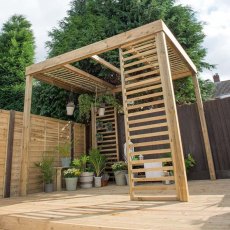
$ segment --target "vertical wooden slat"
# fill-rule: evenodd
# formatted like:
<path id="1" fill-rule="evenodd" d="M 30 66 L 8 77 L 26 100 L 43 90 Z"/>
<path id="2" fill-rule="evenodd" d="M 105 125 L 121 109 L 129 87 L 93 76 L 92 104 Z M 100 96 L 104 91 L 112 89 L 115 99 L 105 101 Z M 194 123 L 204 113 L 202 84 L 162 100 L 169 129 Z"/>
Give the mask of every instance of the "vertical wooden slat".
<path id="1" fill-rule="evenodd" d="M 172 82 L 172 78 L 171 73 L 169 61 L 165 35 L 162 31 L 156 34 L 156 41 L 157 53 L 160 71 L 161 78 L 164 97 L 166 112 L 167 119 L 170 139 L 170 144 L 172 149 L 172 153 L 174 168 L 176 187 L 177 192 L 179 200 L 184 201 L 188 201 L 189 196 L 188 191 L 187 178 L 185 169 L 183 152 L 181 140 L 177 111 L 175 101 L 174 91 Z"/>
<path id="2" fill-rule="evenodd" d="M 96 148 L 97 147 L 96 136 L 96 118 L 95 109 L 93 105 L 91 107 L 91 128 L 92 132 L 91 130 L 92 144 L 92 148 Z"/>
<path id="3" fill-rule="evenodd" d="M 30 128 L 31 118 L 30 113 L 31 109 L 32 89 L 32 76 L 28 75 L 27 77 L 26 75 L 26 84 L 25 93 L 24 106 L 23 125 L 23 137 L 22 156 L 22 163 L 20 179 L 20 195 L 25 196 L 27 193 L 28 172 L 28 158 L 29 150 L 30 132 Z"/>
<path id="4" fill-rule="evenodd" d="M 12 161 L 13 155 L 13 147 L 14 133 L 15 115 L 15 111 L 11 110 L 9 116 L 8 136 L 7 151 L 6 166 L 5 179 L 5 183 L 4 198 L 10 197 L 10 193 L 11 179 Z"/>
<path id="5" fill-rule="evenodd" d="M 120 64 L 121 74 L 122 92 L 123 101 L 124 119 L 125 128 L 126 146 L 126 150 L 128 165 L 129 177 L 129 181 L 130 187 L 129 185 L 130 199 L 133 200 L 134 200 L 134 190 L 133 192 L 134 183 L 131 179 L 131 172 L 132 166 L 130 161 L 131 161 L 129 150 L 129 137 L 128 122 L 128 118 L 127 101 L 126 91 L 125 84 L 124 67 L 124 62 L 122 53 L 122 49 L 120 47 L 119 52 Z"/>
<path id="6" fill-rule="evenodd" d="M 214 166 L 212 153 L 209 139 L 207 127 L 204 111 L 203 104 L 200 92 L 199 84 L 196 76 L 195 74 L 192 78 L 193 80 L 195 92 L 197 104 L 198 111 L 200 119 L 202 131 L 205 147 L 209 170 L 211 180 L 215 180 L 216 179 L 215 170 Z"/>

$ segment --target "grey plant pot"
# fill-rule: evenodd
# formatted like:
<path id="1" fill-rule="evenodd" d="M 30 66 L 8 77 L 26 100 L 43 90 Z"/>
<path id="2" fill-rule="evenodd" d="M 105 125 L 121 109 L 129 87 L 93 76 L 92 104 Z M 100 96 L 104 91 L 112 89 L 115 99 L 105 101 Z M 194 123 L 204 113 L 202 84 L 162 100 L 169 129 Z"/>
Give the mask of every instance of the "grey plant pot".
<path id="1" fill-rule="evenodd" d="M 127 185 L 126 184 L 126 179 L 125 175 L 127 174 L 127 170 L 124 170 L 120 171 L 115 171 L 114 173 L 115 177 L 116 185 L 121 186 Z"/>
<path id="2" fill-rule="evenodd" d="M 53 183 L 49 183 L 51 184 L 45 184 L 44 189 L 45 192 L 48 193 L 53 192 Z"/>
<path id="3" fill-rule="evenodd" d="M 78 179 L 77 177 L 72 177 L 74 178 L 65 178 L 66 186 L 66 190 L 69 191 L 75 191 L 77 187 L 77 183 Z"/>
<path id="4" fill-rule="evenodd" d="M 83 188 L 92 188 L 93 182 L 93 177 L 94 173 L 92 172 L 84 172 L 82 173 L 81 174 L 79 179 L 80 183 L 80 187 Z"/>
<path id="5" fill-rule="evenodd" d="M 69 167 L 71 162 L 71 157 L 62 157 L 61 160 L 61 166 L 64 167 Z"/>
<path id="6" fill-rule="evenodd" d="M 101 178 L 103 177 L 94 177 L 95 187 L 98 187 L 96 188 L 101 187 Z"/>

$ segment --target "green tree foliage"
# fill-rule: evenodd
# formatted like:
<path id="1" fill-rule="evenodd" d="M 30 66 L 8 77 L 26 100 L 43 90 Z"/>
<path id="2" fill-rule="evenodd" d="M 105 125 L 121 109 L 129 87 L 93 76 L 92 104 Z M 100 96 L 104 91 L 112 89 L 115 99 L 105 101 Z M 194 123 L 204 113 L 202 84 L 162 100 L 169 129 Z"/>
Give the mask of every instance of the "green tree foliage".
<path id="1" fill-rule="evenodd" d="M 34 48 L 35 50 L 34 38 L 30 23 L 24 16 L 20 15 L 14 15 L 4 24 L 0 33 L 0 98 L 0 108 L 5 109 L 11 109 L 21 111 L 23 110 L 23 105 L 25 82 L 25 67 L 33 63 L 34 57 Z"/>
<path id="2" fill-rule="evenodd" d="M 202 30 L 204 24 L 197 20 L 195 13 L 189 6 L 175 5 L 175 0 L 85 0 L 73 0 L 67 16 L 60 22 L 58 27 L 53 29 L 49 34 L 51 40 L 46 43 L 49 50 L 49 58 L 103 39 L 159 19 L 163 20 L 171 30 L 188 53 L 200 71 L 204 68 L 210 68 L 214 67 L 204 61 L 206 54 L 206 49 L 201 46 L 205 36 Z M 119 77 L 115 74 L 90 59 L 85 59 L 75 65 L 92 74 L 100 77 L 114 84 L 119 84 Z M 175 86 L 178 102 L 181 103 L 193 102 L 192 93 L 193 87 L 190 80 L 180 80 Z M 111 51 L 101 56 L 115 65 L 119 66 L 118 54 L 117 51 Z M 57 91 L 54 101 L 59 98 Z M 189 88 L 180 88 L 184 84 Z M 207 83 L 201 80 L 200 81 L 204 85 Z M 41 104 L 40 111 L 44 110 Z M 47 108 L 47 104 L 43 106 Z M 53 92 L 50 92 L 48 97 Z"/>

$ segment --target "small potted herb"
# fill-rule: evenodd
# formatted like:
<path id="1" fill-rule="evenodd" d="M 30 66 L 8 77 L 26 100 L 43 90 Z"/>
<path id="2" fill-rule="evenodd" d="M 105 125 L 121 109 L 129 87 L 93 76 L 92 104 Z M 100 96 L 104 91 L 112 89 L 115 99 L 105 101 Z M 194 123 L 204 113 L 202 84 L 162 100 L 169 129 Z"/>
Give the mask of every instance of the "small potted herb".
<path id="1" fill-rule="evenodd" d="M 39 168 L 42 175 L 43 180 L 44 184 L 44 191 L 47 192 L 52 192 L 53 190 L 53 185 L 54 167 L 54 157 L 44 156 L 43 156 L 41 161 L 35 163 L 35 166 Z"/>
<path id="2" fill-rule="evenodd" d="M 71 153 L 71 142 L 66 142 L 61 144 L 60 144 L 56 147 L 61 157 L 61 166 L 64 167 L 69 167 L 71 162 L 70 151 Z"/>
<path id="3" fill-rule="evenodd" d="M 93 148 L 95 149 L 91 149 L 89 153 L 89 159 L 94 169 L 95 173 L 95 178 L 94 176 L 95 183 L 95 187 L 101 187 L 101 175 L 104 169 L 105 169 L 106 163 L 106 158 L 105 156 L 101 154 L 99 149 Z"/>

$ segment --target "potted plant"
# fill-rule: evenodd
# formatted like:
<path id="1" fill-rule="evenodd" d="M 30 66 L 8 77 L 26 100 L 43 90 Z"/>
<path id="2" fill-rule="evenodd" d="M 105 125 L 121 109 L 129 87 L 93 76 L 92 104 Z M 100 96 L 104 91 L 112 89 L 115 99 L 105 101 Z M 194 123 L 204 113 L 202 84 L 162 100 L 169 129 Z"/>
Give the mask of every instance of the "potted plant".
<path id="1" fill-rule="evenodd" d="M 80 174 L 81 173 L 79 169 L 74 168 L 70 168 L 66 170 L 63 171 L 65 172 L 63 172 L 66 184 L 66 190 L 68 191 L 72 191 L 76 190 L 77 185 L 78 177 Z"/>
<path id="2" fill-rule="evenodd" d="M 95 173 L 95 178 L 94 176 L 95 183 L 95 187 L 101 187 L 101 174 L 105 168 L 106 164 L 106 158 L 105 156 L 101 154 L 99 149 L 93 148 L 95 149 L 91 149 L 89 153 L 89 159 L 94 169 Z"/>
<path id="3" fill-rule="evenodd" d="M 116 184 L 116 185 L 123 186 L 121 185 L 126 185 L 126 179 L 125 174 L 127 174 L 127 165 L 124 161 L 120 161 L 118 162 L 117 162 L 112 165 L 112 170 L 113 168 Z"/>
<path id="4" fill-rule="evenodd" d="M 112 132 L 113 130 L 113 126 L 111 122 L 107 122 L 106 124 L 105 122 L 105 128 L 107 132 Z"/>
<path id="5" fill-rule="evenodd" d="M 52 192 L 53 190 L 53 185 L 54 167 L 54 158 L 52 157 L 47 156 L 43 156 L 41 161 L 36 163 L 35 162 L 35 166 L 39 168 L 42 175 L 43 180 L 44 184 L 44 191 L 47 192 Z"/>
<path id="6" fill-rule="evenodd" d="M 97 119 L 96 124 L 97 129 L 99 129 L 103 128 L 103 121 L 102 121 L 99 119 Z"/>
<path id="7" fill-rule="evenodd" d="M 110 175 L 108 173 L 104 173 L 102 174 L 101 183 L 102 188 L 103 186 L 107 186 L 109 181 Z"/>
<path id="8" fill-rule="evenodd" d="M 89 122 L 90 118 L 91 110 L 91 108 L 94 103 L 94 99 L 93 95 L 87 94 L 81 94 L 78 98 L 79 114 L 79 116 L 80 120 L 84 121 Z"/>
<path id="9" fill-rule="evenodd" d="M 96 136 L 97 141 L 103 141 L 103 134 L 99 133 L 97 133 Z"/>
<path id="10" fill-rule="evenodd" d="M 188 174 L 190 169 L 196 165 L 196 162 L 191 153 L 189 153 L 185 159 L 185 163 L 186 173 Z"/>
<path id="11" fill-rule="evenodd" d="M 89 164 L 89 156 L 85 155 L 87 154 L 82 154 L 79 159 L 74 159 L 72 163 L 72 167 L 73 166 L 80 169 L 81 172 L 79 180 L 80 182 L 80 187 L 83 188 L 91 188 L 93 183 L 93 179 L 94 171 L 93 173 L 92 169 Z"/>
<path id="12" fill-rule="evenodd" d="M 60 143 L 57 147 L 57 151 L 58 150 L 61 157 L 61 166 L 64 167 L 69 167 L 71 162 L 70 151 L 71 153 L 71 142 L 66 142 L 61 144 Z"/>
<path id="13" fill-rule="evenodd" d="M 75 108 L 75 105 L 73 101 L 72 101 L 68 102 L 68 104 L 66 106 L 67 114 L 68 116 L 72 116 Z"/>

